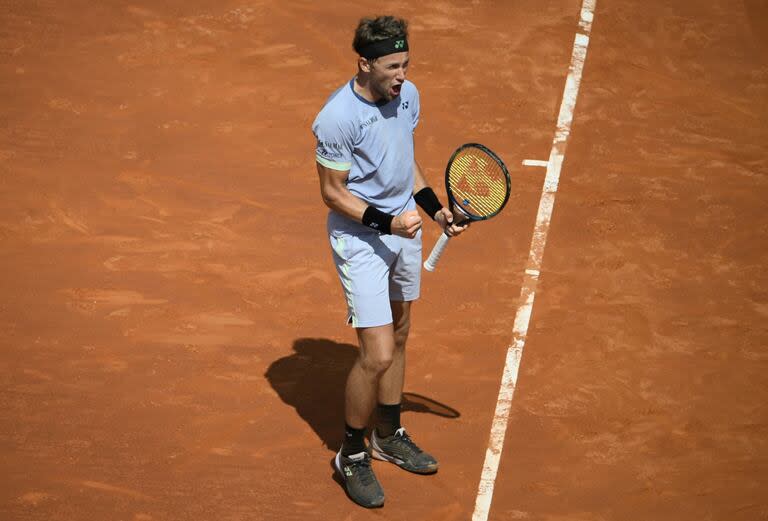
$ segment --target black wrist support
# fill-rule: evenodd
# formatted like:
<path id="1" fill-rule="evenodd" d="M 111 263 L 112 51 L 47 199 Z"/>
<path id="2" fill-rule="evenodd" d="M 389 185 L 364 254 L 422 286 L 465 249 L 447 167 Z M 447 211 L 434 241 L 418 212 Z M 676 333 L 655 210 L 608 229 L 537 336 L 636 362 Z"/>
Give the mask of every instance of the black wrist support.
<path id="1" fill-rule="evenodd" d="M 429 187 L 425 187 L 415 194 L 414 197 L 415 202 L 425 211 L 430 218 L 434 220 L 437 212 L 443 208 L 443 207 L 433 190 Z"/>
<path id="2" fill-rule="evenodd" d="M 377 209 L 372 206 L 368 206 L 362 217 L 362 223 L 367 226 L 383 234 L 391 234 L 391 223 L 395 216 L 383 212 Z"/>

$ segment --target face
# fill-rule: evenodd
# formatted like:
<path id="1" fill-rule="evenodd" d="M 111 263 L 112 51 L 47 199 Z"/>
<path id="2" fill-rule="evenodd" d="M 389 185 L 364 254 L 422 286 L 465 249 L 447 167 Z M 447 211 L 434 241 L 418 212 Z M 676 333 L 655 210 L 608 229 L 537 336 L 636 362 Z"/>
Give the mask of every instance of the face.
<path id="1" fill-rule="evenodd" d="M 370 87 L 373 94 L 379 99 L 383 99 L 388 102 L 397 97 L 400 93 L 403 84 L 405 80 L 409 63 L 409 52 L 401 52 L 380 57 L 372 62 L 366 62 L 370 76 Z"/>

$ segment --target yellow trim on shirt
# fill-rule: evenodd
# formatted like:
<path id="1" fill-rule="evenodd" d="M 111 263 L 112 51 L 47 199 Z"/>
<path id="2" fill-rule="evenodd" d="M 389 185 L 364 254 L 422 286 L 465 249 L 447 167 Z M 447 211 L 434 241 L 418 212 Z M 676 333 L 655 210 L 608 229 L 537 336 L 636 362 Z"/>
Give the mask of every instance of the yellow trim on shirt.
<path id="1" fill-rule="evenodd" d="M 316 154 L 316 161 L 323 166 L 331 169 L 336 170 L 343 171 L 351 169 L 351 162 L 337 162 L 331 161 Z"/>

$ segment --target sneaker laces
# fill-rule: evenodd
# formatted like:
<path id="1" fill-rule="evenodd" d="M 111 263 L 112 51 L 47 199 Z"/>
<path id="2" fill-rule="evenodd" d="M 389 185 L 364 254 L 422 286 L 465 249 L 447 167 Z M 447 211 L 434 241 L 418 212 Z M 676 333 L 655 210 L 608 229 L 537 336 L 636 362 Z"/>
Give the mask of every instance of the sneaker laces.
<path id="1" fill-rule="evenodd" d="M 363 485 L 367 486 L 373 484 L 375 480 L 375 477 L 371 468 L 371 459 L 369 455 L 365 453 L 359 453 L 345 458 L 349 461 L 346 465 L 351 471 L 356 471 L 359 478 Z"/>
<path id="2" fill-rule="evenodd" d="M 403 427 L 401 427 L 396 431 L 391 440 L 391 442 L 405 447 L 412 452 L 416 454 L 419 454 L 423 452 L 423 450 L 419 448 L 407 433 Z"/>

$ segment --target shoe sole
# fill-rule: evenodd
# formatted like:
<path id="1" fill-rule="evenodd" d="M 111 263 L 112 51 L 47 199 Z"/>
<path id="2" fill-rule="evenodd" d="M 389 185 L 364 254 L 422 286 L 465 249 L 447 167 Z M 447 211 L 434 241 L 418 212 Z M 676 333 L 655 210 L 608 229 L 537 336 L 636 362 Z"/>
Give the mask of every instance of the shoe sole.
<path id="1" fill-rule="evenodd" d="M 344 485 L 343 489 L 344 489 L 348 497 L 354 502 L 360 506 L 370 509 L 383 507 L 384 503 L 384 499 L 383 497 L 380 503 L 374 503 L 369 505 L 362 503 L 356 498 L 351 495 L 346 485 L 347 481 L 347 477 L 344 473 L 341 467 L 340 461 L 340 457 L 341 453 L 340 452 L 335 455 L 334 461 L 334 467 L 336 471 L 340 476 L 341 480 Z"/>

